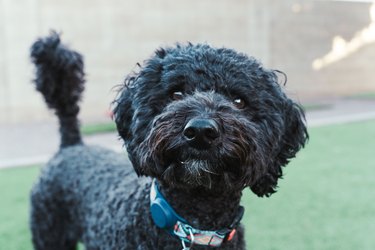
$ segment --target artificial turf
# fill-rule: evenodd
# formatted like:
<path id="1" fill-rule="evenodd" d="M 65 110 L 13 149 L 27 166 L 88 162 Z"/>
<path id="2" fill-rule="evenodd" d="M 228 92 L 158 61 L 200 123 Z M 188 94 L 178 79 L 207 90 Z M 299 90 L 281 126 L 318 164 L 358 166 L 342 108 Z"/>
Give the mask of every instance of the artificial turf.
<path id="1" fill-rule="evenodd" d="M 114 122 L 108 122 L 104 123 L 99 123 L 84 125 L 81 128 L 81 133 L 84 135 L 90 135 L 103 133 L 114 132 L 116 131 L 116 126 Z"/>
<path id="2" fill-rule="evenodd" d="M 246 216 L 243 221 L 246 226 L 246 236 L 248 249 L 289 249 L 309 249 L 313 250 L 320 249 L 350 250 L 357 249 L 366 250 L 375 249 L 375 240 L 373 236 L 375 228 L 375 121 L 356 123 L 323 127 L 310 129 L 310 142 L 298 155 L 285 170 L 284 180 L 279 181 L 279 191 L 268 199 L 259 199 L 249 193 L 244 195 L 243 202 L 247 207 Z"/>
<path id="3" fill-rule="evenodd" d="M 0 208 L 0 250 L 28 250 L 32 249 L 28 224 L 28 216 L 29 192 L 33 182 L 40 170 L 36 167 L 21 167 L 23 168 L 6 169 L 0 170 L 0 201 L 1 199 Z"/>
<path id="4" fill-rule="evenodd" d="M 242 222 L 246 228 L 246 242 L 249 250 L 285 250 L 310 250 L 330 250 L 375 249 L 375 240 L 373 236 L 375 229 L 375 121 L 364 122 L 315 128 L 310 129 L 310 142 L 298 155 L 285 170 L 285 178 L 279 182 L 279 191 L 270 198 L 258 198 L 246 189 L 243 198 L 243 204 L 246 208 L 246 212 Z M 28 224 L 28 211 L 29 191 L 39 171 L 39 167 L 25 167 L 0 170 L 0 249 L 13 250 L 32 249 Z"/>

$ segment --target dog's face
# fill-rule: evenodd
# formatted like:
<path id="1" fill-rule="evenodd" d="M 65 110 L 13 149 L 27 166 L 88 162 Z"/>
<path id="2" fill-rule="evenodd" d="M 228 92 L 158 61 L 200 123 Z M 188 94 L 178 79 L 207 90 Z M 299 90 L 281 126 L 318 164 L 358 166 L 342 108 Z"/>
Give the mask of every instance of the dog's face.
<path id="1" fill-rule="evenodd" d="M 248 185 L 259 196 L 272 194 L 275 190 L 278 178 L 282 177 L 282 169 L 304 144 L 308 136 L 304 122 L 303 110 L 282 92 L 275 71 L 266 70 L 255 59 L 228 49 L 218 49 L 205 45 L 190 45 L 158 50 L 152 58 L 146 61 L 140 72 L 129 77 L 116 102 L 114 113 L 119 134 L 123 138 L 135 170 L 140 175 L 152 176 L 169 185 L 184 188 L 220 188 L 241 190 Z"/>

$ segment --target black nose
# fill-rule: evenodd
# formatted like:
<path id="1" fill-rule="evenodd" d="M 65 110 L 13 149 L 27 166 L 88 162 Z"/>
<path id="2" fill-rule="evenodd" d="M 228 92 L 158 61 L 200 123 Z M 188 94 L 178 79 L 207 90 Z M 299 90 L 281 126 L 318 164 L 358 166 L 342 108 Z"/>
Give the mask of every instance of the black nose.
<path id="1" fill-rule="evenodd" d="M 183 132 L 184 137 L 188 141 L 191 146 L 198 148 L 206 148 L 210 146 L 215 139 L 219 137 L 219 129 L 217 123 L 213 119 L 195 118 L 189 121 L 186 125 Z"/>

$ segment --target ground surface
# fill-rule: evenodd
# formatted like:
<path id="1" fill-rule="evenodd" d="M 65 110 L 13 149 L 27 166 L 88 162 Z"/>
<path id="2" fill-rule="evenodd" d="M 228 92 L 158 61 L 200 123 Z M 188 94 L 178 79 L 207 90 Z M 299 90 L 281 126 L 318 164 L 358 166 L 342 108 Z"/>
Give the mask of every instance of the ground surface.
<path id="1" fill-rule="evenodd" d="M 374 157 L 375 149 L 375 120 L 362 122 L 318 127 L 309 129 L 311 138 L 307 146 L 285 170 L 285 178 L 279 184 L 279 191 L 270 198 L 257 198 L 248 191 L 244 192 L 243 203 L 246 208 L 246 213 L 242 221 L 246 228 L 246 239 L 249 250 L 286 250 L 350 250 L 357 249 L 366 250 L 375 249 L 375 240 L 372 235 L 375 230 L 375 177 L 375 161 Z M 38 173 L 39 167 L 32 167 L 0 169 L 0 250 L 21 250 L 32 249 L 30 241 L 30 233 L 28 227 L 28 200 L 30 188 Z"/>

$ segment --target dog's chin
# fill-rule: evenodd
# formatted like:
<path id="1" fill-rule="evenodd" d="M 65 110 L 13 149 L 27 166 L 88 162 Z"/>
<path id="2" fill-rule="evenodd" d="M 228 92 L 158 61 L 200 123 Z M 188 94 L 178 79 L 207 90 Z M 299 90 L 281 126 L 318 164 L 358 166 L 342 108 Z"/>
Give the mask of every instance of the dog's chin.
<path id="1" fill-rule="evenodd" d="M 187 189 L 203 188 L 207 190 L 226 190 L 233 189 L 239 182 L 241 178 L 237 174 L 230 171 L 226 171 L 224 166 L 218 163 L 218 161 L 210 161 L 206 159 L 200 159 L 190 158 L 183 161 L 179 160 L 168 165 L 161 177 L 162 180 L 166 182 L 169 186 Z"/>
<path id="2" fill-rule="evenodd" d="M 212 163 L 207 160 L 197 159 L 186 159 L 182 160 L 180 159 L 175 162 L 169 163 L 161 177 L 161 178 L 171 186 L 187 188 L 190 189 L 190 188 L 203 187 L 210 189 L 215 185 L 215 180 L 220 175 L 216 171 L 215 167 Z"/>
<path id="3" fill-rule="evenodd" d="M 182 168 L 184 172 L 185 181 L 191 185 L 194 186 L 202 186 L 211 189 L 214 183 L 213 183 L 217 176 L 220 174 L 216 172 L 217 170 L 209 161 L 205 160 L 193 159 L 188 160 L 183 162 L 180 162 Z"/>
<path id="4" fill-rule="evenodd" d="M 234 156 L 222 154 L 220 151 L 214 148 L 209 148 L 201 150 L 183 145 L 183 146 L 171 148 L 162 152 L 158 151 L 153 153 L 155 161 L 154 162 L 156 167 L 152 169 L 158 169 L 158 172 L 153 172 L 152 176 L 158 179 L 170 187 L 174 187 L 187 189 L 202 188 L 212 190 L 229 190 L 242 185 L 239 183 L 243 181 L 243 169 L 239 158 Z"/>

